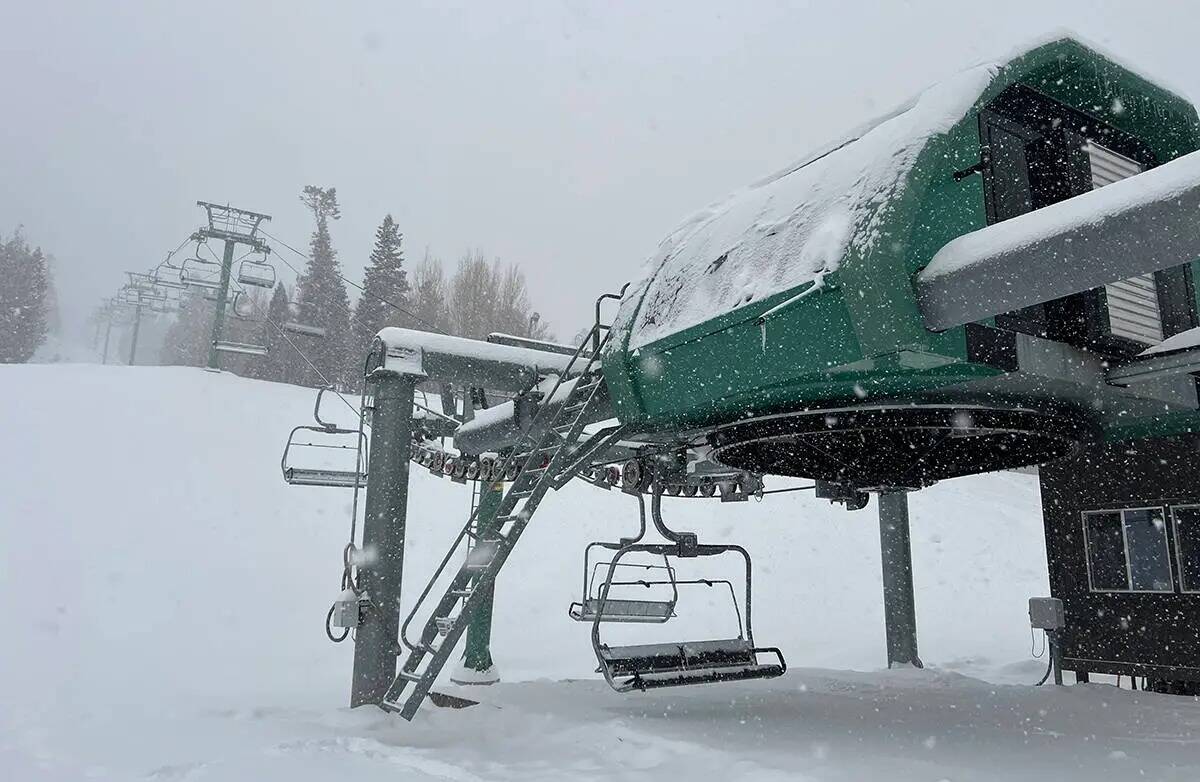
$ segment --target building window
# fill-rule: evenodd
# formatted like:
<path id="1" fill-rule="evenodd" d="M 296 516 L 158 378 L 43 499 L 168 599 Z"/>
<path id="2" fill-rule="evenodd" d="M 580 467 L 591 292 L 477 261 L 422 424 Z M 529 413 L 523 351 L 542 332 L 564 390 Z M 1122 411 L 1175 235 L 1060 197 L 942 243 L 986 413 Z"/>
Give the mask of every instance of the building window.
<path id="1" fill-rule="evenodd" d="M 1083 512 L 1083 521 L 1090 588 L 1094 591 L 1140 592 L 1172 592 L 1173 588 L 1165 517 L 1162 508 L 1140 508 L 1134 509 Z"/>
<path id="2" fill-rule="evenodd" d="M 1200 506 L 1178 506 L 1172 509 L 1175 531 L 1177 563 L 1182 588 L 1184 592 L 1200 593 Z"/>

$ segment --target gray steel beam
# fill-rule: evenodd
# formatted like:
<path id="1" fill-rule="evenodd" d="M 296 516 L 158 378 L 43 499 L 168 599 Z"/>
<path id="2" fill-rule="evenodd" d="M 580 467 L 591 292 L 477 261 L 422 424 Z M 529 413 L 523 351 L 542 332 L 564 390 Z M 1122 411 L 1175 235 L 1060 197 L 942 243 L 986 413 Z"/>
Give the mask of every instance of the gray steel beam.
<path id="1" fill-rule="evenodd" d="M 885 491 L 878 495 L 882 574 L 888 666 L 901 665 L 923 666 L 918 655 L 907 494 L 903 491 Z"/>
<path id="2" fill-rule="evenodd" d="M 538 401 L 528 398 L 521 398 L 499 404 L 485 411 L 476 411 L 475 419 L 460 426 L 453 436 L 455 447 L 464 453 L 476 455 L 500 450 L 515 445 L 522 436 L 527 434 L 534 438 L 540 437 L 544 431 L 544 425 L 538 430 L 533 430 L 533 422 L 541 406 L 562 407 L 567 397 L 566 393 L 560 393 L 559 398 L 551 401 Z M 594 423 L 614 417 L 606 385 L 598 389 L 591 408 L 587 410 L 587 423 Z M 554 419 L 558 413 L 555 409 L 541 419 L 547 422 Z"/>
<path id="3" fill-rule="evenodd" d="M 548 373 L 563 372 L 572 357 L 555 353 L 401 328 L 390 327 L 382 330 L 378 335 L 385 348 L 384 366 L 388 369 L 460 387 L 481 387 L 499 391 L 516 392 L 528 390 Z M 585 362 L 576 362 L 581 368 Z"/>
<path id="4" fill-rule="evenodd" d="M 412 441 L 412 415 L 415 378 L 376 369 L 369 379 L 375 387 L 363 532 L 363 547 L 372 554 L 359 568 L 359 585 L 370 599 L 372 608 L 356 631 L 351 699 L 351 707 L 380 703 L 395 678 L 399 631 L 399 610 L 403 572 L 410 457 Z"/>
<path id="5" fill-rule="evenodd" d="M 578 346 L 562 344 L 501 333 L 495 331 L 487 336 L 487 343 L 498 344 L 569 356 L 575 355 Z"/>
<path id="6" fill-rule="evenodd" d="M 1173 267 L 1200 258 L 1200 152 L 1193 153 L 1136 176 L 961 236 L 944 245 L 915 280 L 916 295 L 927 328 L 936 332 L 1101 286 L 1112 282 Z"/>

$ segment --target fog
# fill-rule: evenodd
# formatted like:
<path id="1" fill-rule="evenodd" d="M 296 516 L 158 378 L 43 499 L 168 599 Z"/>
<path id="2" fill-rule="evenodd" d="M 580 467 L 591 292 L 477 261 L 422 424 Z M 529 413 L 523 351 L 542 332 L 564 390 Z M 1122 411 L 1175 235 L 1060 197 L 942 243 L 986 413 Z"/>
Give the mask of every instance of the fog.
<path id="1" fill-rule="evenodd" d="M 297 196 L 306 183 L 337 187 L 344 217 L 332 227 L 346 276 L 359 280 L 377 222 L 390 211 L 401 225 L 410 262 L 429 250 L 449 261 L 471 247 L 525 267 L 534 303 L 562 338 L 588 321 L 591 299 L 631 278 L 662 236 L 688 213 L 784 164 L 957 69 L 1067 27 L 1190 97 L 1200 94 L 1200 76 L 1193 54 L 1200 9 L 1188 2 L 824 3 L 225 3 L 8 3 L 0 11 L 0 95 L 5 117 L 0 162 L 0 233 L 22 224 L 30 240 L 56 255 L 59 295 L 68 325 L 122 285 L 124 269 L 147 269 L 201 224 L 197 198 L 272 213 L 271 233 L 300 247 L 313 228 Z"/>

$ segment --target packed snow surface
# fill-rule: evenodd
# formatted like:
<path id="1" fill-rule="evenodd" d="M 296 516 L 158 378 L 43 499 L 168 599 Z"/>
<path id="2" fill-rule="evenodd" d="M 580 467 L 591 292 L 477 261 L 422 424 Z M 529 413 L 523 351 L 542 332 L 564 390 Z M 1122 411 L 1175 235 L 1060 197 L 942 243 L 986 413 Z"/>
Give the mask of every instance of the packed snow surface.
<path id="1" fill-rule="evenodd" d="M 974 67 L 926 90 L 915 101 L 862 131 L 860 135 L 811 156 L 773 176 L 740 191 L 689 218 L 660 244 L 643 269 L 644 278 L 625 296 L 617 323 L 631 325 L 630 348 L 640 347 L 765 297 L 806 284 L 814 285 L 837 268 L 852 241 L 865 249 L 875 242 L 881 208 L 901 188 L 917 156 L 931 137 L 949 131 L 965 114 L 995 76 L 999 65 L 989 64 Z"/>
<path id="2" fill-rule="evenodd" d="M 0 780 L 52 780 L 288 780 L 292 782 L 431 780 L 1026 780 L 1195 779 L 1200 777 L 1200 703 L 1115 688 L 1110 676 L 1088 686 L 1032 688 L 1044 661 L 1031 659 L 1026 598 L 1047 593 L 1036 478 L 1007 474 L 947 481 L 912 498 L 912 540 L 923 670 L 880 671 L 884 644 L 875 506 L 852 514 L 798 492 L 741 504 L 667 498 L 665 516 L 705 540 L 737 540 L 755 555 L 755 639 L 784 649 L 790 668 L 781 679 L 623 695 L 612 693 L 596 675 L 586 627 L 567 619 L 567 603 L 578 597 L 582 548 L 590 540 L 629 534 L 635 526 L 632 501 L 620 493 L 575 484 L 547 498 L 499 580 L 493 651 L 503 682 L 491 687 L 439 687 L 483 702 L 465 711 L 424 707 L 413 723 L 347 702 L 352 648 L 327 642 L 321 621 L 337 593 L 350 496 L 345 490 L 287 487 L 277 464 L 287 431 L 311 416 L 312 391 L 190 369 L 56 365 L 0 367 L 0 426 L 5 445 L 0 481 L 0 607 L 9 624 L 0 651 Z M 404 589 L 411 600 L 466 516 L 469 490 L 416 469 L 413 474 Z M 679 616 L 656 631 L 697 637 L 728 632 L 728 607 L 715 592 L 681 596 Z"/>

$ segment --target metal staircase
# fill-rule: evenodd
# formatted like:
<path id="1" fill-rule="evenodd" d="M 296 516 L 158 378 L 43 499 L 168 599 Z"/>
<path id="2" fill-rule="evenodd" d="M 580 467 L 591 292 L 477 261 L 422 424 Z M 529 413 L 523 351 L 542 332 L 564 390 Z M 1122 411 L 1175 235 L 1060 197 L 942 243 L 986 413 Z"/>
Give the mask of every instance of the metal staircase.
<path id="1" fill-rule="evenodd" d="M 407 650 L 396 678 L 380 705 L 387 711 L 396 711 L 410 721 L 423 702 L 471 620 L 472 615 L 521 536 L 546 492 L 561 485 L 574 471 L 577 455 L 589 447 L 590 440 L 581 441 L 588 414 L 604 381 L 598 370 L 599 358 L 611 332 L 598 321 L 545 397 L 527 434 L 494 473 L 505 476 L 513 464 L 521 465 L 519 473 L 492 512 L 483 512 L 477 505 L 402 625 L 400 638 Z M 459 552 L 466 552 L 458 571 L 453 575 L 416 641 L 408 639 L 408 628 Z"/>

